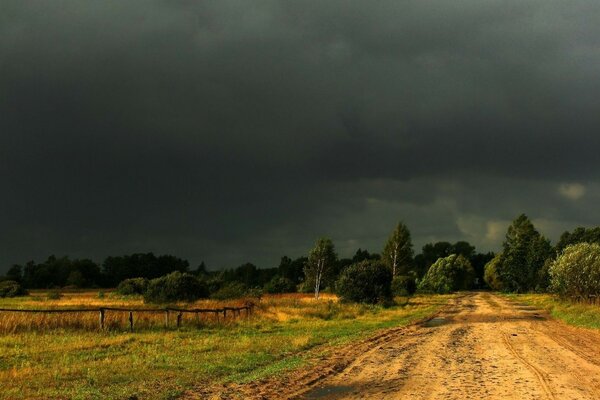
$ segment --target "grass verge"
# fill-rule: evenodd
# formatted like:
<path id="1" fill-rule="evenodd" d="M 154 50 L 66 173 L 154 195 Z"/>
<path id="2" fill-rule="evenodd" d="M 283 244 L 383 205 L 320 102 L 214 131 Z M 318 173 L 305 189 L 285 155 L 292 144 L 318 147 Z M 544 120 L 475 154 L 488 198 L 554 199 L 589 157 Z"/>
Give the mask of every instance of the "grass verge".
<path id="1" fill-rule="evenodd" d="M 553 317 L 561 320 L 570 325 L 594 329 L 600 329 L 600 307 L 596 305 L 574 303 L 560 299 L 550 294 L 507 294 L 506 296 L 516 301 L 521 302 L 546 310 Z"/>

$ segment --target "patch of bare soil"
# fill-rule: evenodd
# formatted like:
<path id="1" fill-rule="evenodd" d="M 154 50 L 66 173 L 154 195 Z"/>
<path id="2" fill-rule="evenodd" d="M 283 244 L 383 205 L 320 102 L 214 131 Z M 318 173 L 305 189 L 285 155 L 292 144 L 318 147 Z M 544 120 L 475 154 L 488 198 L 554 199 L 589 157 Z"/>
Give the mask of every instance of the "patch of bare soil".
<path id="1" fill-rule="evenodd" d="M 294 372 L 282 379 L 257 382 L 251 384 L 199 390 L 186 394 L 185 399 L 294 399 L 298 400 L 325 399 L 546 399 L 558 400 L 600 399 L 600 334 L 593 331 L 571 327 L 549 318 L 543 311 L 514 303 L 491 293 L 473 293 L 457 299 L 433 319 L 412 326 L 387 330 L 366 340 L 344 347 L 321 359 L 316 366 L 307 370 Z"/>

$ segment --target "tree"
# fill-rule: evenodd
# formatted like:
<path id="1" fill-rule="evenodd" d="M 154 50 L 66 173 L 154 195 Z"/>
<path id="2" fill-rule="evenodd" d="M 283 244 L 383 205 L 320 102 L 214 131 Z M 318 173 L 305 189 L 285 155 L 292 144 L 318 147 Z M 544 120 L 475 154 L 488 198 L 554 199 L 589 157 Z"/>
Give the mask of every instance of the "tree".
<path id="1" fill-rule="evenodd" d="M 304 266 L 308 260 L 307 257 L 300 257 L 294 260 L 286 256 L 283 256 L 278 267 L 278 274 L 282 277 L 290 280 L 296 285 L 304 281 Z"/>
<path id="2" fill-rule="evenodd" d="M 574 232 L 565 231 L 561 236 L 554 249 L 556 255 L 560 255 L 565 248 L 571 245 L 579 243 L 596 243 L 600 244 L 600 227 L 590 228 L 578 227 L 572 231 Z"/>
<path id="3" fill-rule="evenodd" d="M 502 282 L 498 274 L 498 270 L 501 266 L 503 262 L 503 258 L 502 254 L 498 254 L 491 260 L 485 265 L 483 278 L 485 282 L 491 289 L 496 290 L 503 290 Z"/>
<path id="4" fill-rule="evenodd" d="M 514 220 L 508 229 L 503 247 L 503 260 L 502 264 L 497 266 L 497 272 L 504 290 L 516 292 L 523 292 L 534 289 L 539 281 L 539 271 L 543 266 L 545 261 L 551 254 L 551 247 L 549 241 L 537 231 L 527 216 L 523 214 Z"/>
<path id="5" fill-rule="evenodd" d="M 199 299 L 208 297 L 209 293 L 206 284 L 193 275 L 188 273 L 183 273 L 176 271 L 167 275 L 150 280 L 146 291 L 144 294 L 144 301 L 148 303 L 167 303 L 181 301 L 191 302 Z"/>
<path id="6" fill-rule="evenodd" d="M 334 246 L 331 240 L 327 238 L 321 238 L 317 240 L 314 248 L 310 251 L 307 263 L 304 268 L 304 272 L 306 277 L 306 282 L 314 285 L 315 298 L 318 300 L 323 281 L 327 280 L 332 269 L 336 263 L 337 257 Z"/>
<path id="7" fill-rule="evenodd" d="M 21 265 L 17 265 L 15 264 L 7 271 L 6 276 L 9 280 L 15 281 L 20 283 L 22 281 L 23 275 L 23 268 Z"/>
<path id="8" fill-rule="evenodd" d="M 419 289 L 425 291 L 429 291 L 437 293 L 447 293 L 458 290 L 466 290 L 472 288 L 474 281 L 475 273 L 468 259 L 461 255 L 454 254 L 447 257 L 438 259 L 430 268 L 419 285 Z"/>
<path id="9" fill-rule="evenodd" d="M 444 258 L 452 254 L 459 254 L 470 260 L 475 269 L 474 261 L 478 261 L 476 258 L 475 247 L 465 241 L 459 241 L 453 244 L 446 241 L 440 241 L 433 243 L 429 243 L 423 246 L 421 253 L 415 257 L 415 264 L 418 275 L 423 276 L 428 270 L 430 266 L 440 258 Z M 481 269 L 483 269 L 483 265 L 481 265 Z"/>
<path id="10" fill-rule="evenodd" d="M 562 296 L 569 297 L 573 297 L 578 299 L 587 300 L 592 296 L 596 296 L 600 295 L 600 245 L 595 243 L 591 244 L 587 243 L 580 243 L 566 247 L 558 257 L 551 265 L 549 271 L 551 282 L 551 289 L 555 292 Z"/>
<path id="11" fill-rule="evenodd" d="M 392 279 L 392 275 L 391 271 L 386 265 L 379 261 L 373 260 L 365 260 L 351 265 L 342 272 L 336 284 L 336 290 L 342 300 L 355 302 L 375 304 L 389 302 L 392 297 L 391 285 Z"/>
<path id="12" fill-rule="evenodd" d="M 410 232 L 406 226 L 400 221 L 390 236 L 386 244 L 382 253 L 382 259 L 391 271 L 393 276 L 400 275 L 406 275 L 413 265 L 413 251 Z"/>

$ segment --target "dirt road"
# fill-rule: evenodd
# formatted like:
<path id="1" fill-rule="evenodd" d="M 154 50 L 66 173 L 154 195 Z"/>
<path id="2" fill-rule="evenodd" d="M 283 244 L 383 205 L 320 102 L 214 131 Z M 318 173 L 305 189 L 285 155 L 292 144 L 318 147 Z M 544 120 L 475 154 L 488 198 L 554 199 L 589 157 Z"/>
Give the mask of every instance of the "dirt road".
<path id="1" fill-rule="evenodd" d="M 511 302 L 492 293 L 475 293 L 456 300 L 452 306 L 436 318 L 418 328 L 400 330 L 355 359 L 339 373 L 324 380 L 316 387 L 295 396 L 299 399 L 571 399 L 600 399 L 600 335 L 586 330 L 573 328 L 552 320 L 537 310 Z"/>
<path id="2" fill-rule="evenodd" d="M 434 319 L 426 323 L 404 328 L 391 329 L 375 337 L 342 349 L 332 356 L 325 357 L 312 370 L 299 372 L 283 381 L 262 382 L 238 388 L 226 394 L 224 398 L 292 399 L 302 400 L 321 399 L 540 399 L 560 400 L 600 399 L 600 333 L 571 327 L 553 320 L 542 312 L 490 293 L 472 293 L 457 299 Z"/>

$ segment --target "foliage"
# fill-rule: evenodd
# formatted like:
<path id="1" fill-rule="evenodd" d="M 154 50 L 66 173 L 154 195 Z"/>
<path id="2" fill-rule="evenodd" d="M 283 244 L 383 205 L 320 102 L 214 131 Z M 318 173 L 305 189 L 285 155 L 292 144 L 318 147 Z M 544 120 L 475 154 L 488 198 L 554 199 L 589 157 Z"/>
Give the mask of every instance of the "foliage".
<path id="1" fill-rule="evenodd" d="M 492 289 L 502 291 L 503 289 L 502 282 L 498 274 L 498 268 L 503 264 L 503 258 L 502 254 L 498 254 L 491 260 L 485 265 L 484 280 L 487 285 Z"/>
<path id="2" fill-rule="evenodd" d="M 381 262 L 377 261 L 363 261 L 352 265 L 342 272 L 339 279 L 336 284 L 336 289 L 342 300 L 355 302 L 375 304 L 388 302 L 392 297 L 391 287 L 392 277 L 391 270 Z"/>
<path id="3" fill-rule="evenodd" d="M 382 253 L 382 260 L 392 273 L 392 276 L 401 275 L 405 275 L 413 268 L 413 254 L 414 256 L 410 232 L 406 226 L 400 222 L 389 237 Z"/>
<path id="4" fill-rule="evenodd" d="M 277 272 L 281 277 L 288 279 L 293 282 L 297 285 L 304 281 L 304 273 L 303 269 L 308 259 L 307 257 L 300 257 L 293 260 L 285 255 L 281 260 Z"/>
<path id="5" fill-rule="evenodd" d="M 458 290 L 464 290 L 471 289 L 473 285 L 475 274 L 473 269 L 469 261 L 464 256 L 454 254 L 447 257 L 438 259 L 430 268 L 419 285 L 419 289 L 426 292 L 445 293 L 449 293 Z"/>
<path id="6" fill-rule="evenodd" d="M 552 264 L 549 270 L 552 291 L 562 296 L 572 296 L 582 299 L 586 299 L 591 295 L 596 296 L 600 296 L 600 245 L 596 244 L 580 243 L 566 247 L 559 257 Z"/>
<path id="7" fill-rule="evenodd" d="M 161 255 L 157 257 L 152 253 L 136 253 L 136 254 L 114 257 L 107 257 L 103 264 L 103 271 L 108 280 L 107 285 L 114 286 L 126 279 L 139 277 L 151 279 L 157 278 L 171 273 L 176 271 L 181 272 L 187 272 L 189 267 L 189 261 L 170 255 Z"/>
<path id="8" fill-rule="evenodd" d="M 162 277 L 150 280 L 148 287 L 144 295 L 144 301 L 148 303 L 165 303 L 183 301 L 189 302 L 208 297 L 208 290 L 206 284 L 193 275 L 176 271 Z"/>
<path id="9" fill-rule="evenodd" d="M 275 293 L 289 293 L 296 292 L 296 286 L 293 281 L 287 278 L 279 276 L 275 276 L 270 282 L 265 285 L 265 292 L 274 294 Z"/>
<path id="10" fill-rule="evenodd" d="M 391 285 L 391 289 L 394 296 L 408 296 L 412 295 L 416 292 L 417 288 L 416 282 L 414 277 L 409 275 L 402 275 L 400 276 L 395 276 L 392 281 Z"/>
<path id="11" fill-rule="evenodd" d="M 509 226 L 505 241 L 503 245 L 503 260 L 502 264 L 497 266 L 496 270 L 503 289 L 512 292 L 525 292 L 534 289 L 539 283 L 539 271 L 543 266 L 546 259 L 551 256 L 552 250 L 549 241 L 536 230 L 528 217 L 522 214 Z"/>
<path id="12" fill-rule="evenodd" d="M 13 297 L 23 296 L 27 295 L 27 292 L 17 281 L 7 280 L 0 282 L 0 298 Z"/>
<path id="13" fill-rule="evenodd" d="M 60 291 L 56 289 L 53 289 L 47 292 L 47 299 L 50 300 L 57 300 L 63 297 L 61 292 Z"/>
<path id="14" fill-rule="evenodd" d="M 92 286 L 101 282 L 101 274 L 100 267 L 92 261 L 87 259 L 71 259 L 67 257 L 58 258 L 54 256 L 50 256 L 45 262 L 38 264 L 31 261 L 23 266 L 14 265 L 11 269 L 16 274 L 18 270 L 22 270 L 22 282 L 25 287 L 30 288 L 42 288 L 63 287 L 68 285 L 80 287 Z"/>
<path id="15" fill-rule="evenodd" d="M 304 268 L 306 286 L 310 285 L 314 288 L 315 298 L 319 299 L 319 295 L 324 283 L 329 283 L 332 277 L 332 272 L 337 260 L 337 255 L 333 244 L 331 240 L 327 238 L 321 238 L 317 240 L 314 248 L 310 251 L 308 259 Z"/>
<path id="16" fill-rule="evenodd" d="M 600 227 L 589 228 L 579 227 L 571 232 L 567 231 L 562 234 L 554 249 L 556 254 L 556 255 L 560 255 L 565 248 L 571 245 L 579 243 L 595 243 L 600 244 Z"/>
<path id="17" fill-rule="evenodd" d="M 245 296 L 249 290 L 245 284 L 238 282 L 229 282 L 220 287 L 219 289 L 212 293 L 210 297 L 214 299 L 221 300 L 240 298 Z"/>
<path id="18" fill-rule="evenodd" d="M 428 270 L 430 266 L 440 258 L 444 258 L 452 254 L 458 254 L 462 255 L 470 261 L 475 269 L 474 261 L 478 262 L 477 258 L 478 254 L 475 251 L 475 247 L 465 241 L 458 241 L 454 244 L 446 241 L 439 241 L 441 242 L 429 243 L 424 245 L 420 254 L 415 257 L 415 261 L 416 271 L 419 276 L 423 276 Z"/>
<path id="19" fill-rule="evenodd" d="M 149 284 L 149 280 L 146 278 L 131 278 L 123 281 L 117 286 L 117 293 L 124 295 L 143 295 L 148 288 Z"/>

